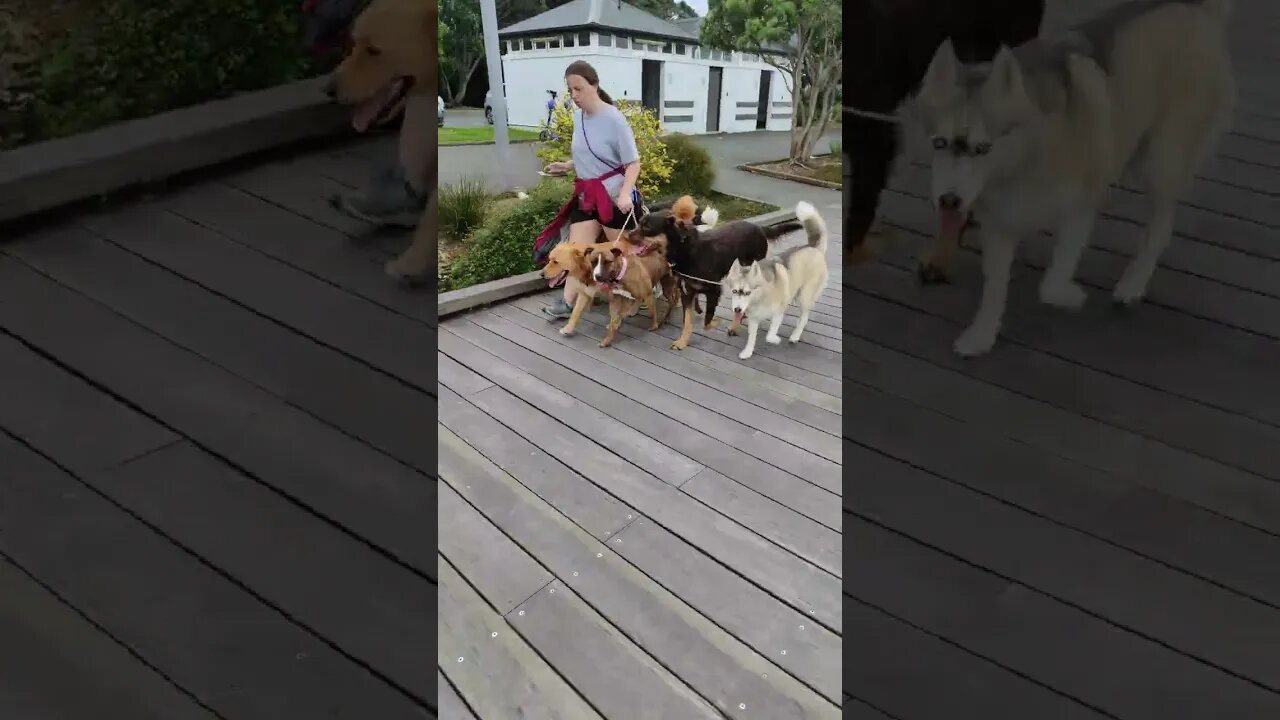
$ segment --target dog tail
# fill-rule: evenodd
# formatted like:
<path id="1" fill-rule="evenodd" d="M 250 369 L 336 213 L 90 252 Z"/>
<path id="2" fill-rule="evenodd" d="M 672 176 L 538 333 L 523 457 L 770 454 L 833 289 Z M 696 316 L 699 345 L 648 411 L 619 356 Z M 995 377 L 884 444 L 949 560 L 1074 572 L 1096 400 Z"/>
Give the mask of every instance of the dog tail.
<path id="1" fill-rule="evenodd" d="M 766 237 L 769 241 L 773 241 L 779 237 L 801 229 L 804 227 L 801 223 L 793 221 L 789 221 L 769 226 L 763 227 L 763 231 Z"/>
<path id="2" fill-rule="evenodd" d="M 719 219 L 719 212 L 714 208 L 709 206 L 701 211 L 696 221 L 699 221 L 699 224 L 704 225 L 709 229 L 715 226 Z"/>
<path id="3" fill-rule="evenodd" d="M 828 233 L 825 222 L 813 205 L 802 200 L 796 207 L 796 214 L 805 229 L 809 246 L 817 248 L 821 252 L 825 253 L 827 245 Z"/>

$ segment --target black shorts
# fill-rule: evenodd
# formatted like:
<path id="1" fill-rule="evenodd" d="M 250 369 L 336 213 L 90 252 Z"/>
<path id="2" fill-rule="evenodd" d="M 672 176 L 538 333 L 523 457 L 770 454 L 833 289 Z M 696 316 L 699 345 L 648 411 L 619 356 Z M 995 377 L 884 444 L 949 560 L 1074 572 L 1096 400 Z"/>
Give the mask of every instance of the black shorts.
<path id="1" fill-rule="evenodd" d="M 600 221 L 598 214 L 594 209 L 590 212 L 582 210 L 576 202 L 569 215 L 569 223 L 576 223 L 589 220 L 600 222 L 602 226 L 613 229 L 622 229 L 628 215 L 617 207 L 616 203 L 611 202 L 613 210 L 613 214 L 609 222 L 605 223 Z"/>

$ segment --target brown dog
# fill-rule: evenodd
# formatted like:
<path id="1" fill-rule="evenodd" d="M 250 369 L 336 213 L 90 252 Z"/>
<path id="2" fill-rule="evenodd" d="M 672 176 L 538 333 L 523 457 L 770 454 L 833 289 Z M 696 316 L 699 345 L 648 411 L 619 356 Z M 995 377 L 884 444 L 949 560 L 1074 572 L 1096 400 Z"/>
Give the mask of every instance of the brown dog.
<path id="1" fill-rule="evenodd" d="M 650 309 L 651 320 L 650 331 L 658 330 L 667 321 L 677 296 L 675 277 L 665 257 L 660 252 L 652 252 L 642 255 L 630 250 L 627 244 L 620 242 L 609 247 L 592 250 L 593 276 L 600 291 L 608 293 L 609 299 L 610 321 L 599 347 L 606 347 L 611 344 L 624 318 L 646 303 Z M 665 311 L 659 320 L 656 300 L 653 290 L 655 282 L 661 283 L 663 295 L 667 300 Z"/>
<path id="2" fill-rule="evenodd" d="M 551 288 L 559 287 L 572 278 L 579 284 L 579 290 L 568 322 L 560 329 L 560 333 L 567 336 L 573 334 L 583 312 L 592 305 L 599 290 L 594 279 L 591 257 L 593 251 L 612 247 L 613 243 L 603 242 L 589 245 L 566 243 L 562 242 L 553 248 L 543 269 L 543 274 Z"/>
<path id="3" fill-rule="evenodd" d="M 438 82 L 438 6 L 436 0 L 373 0 L 355 20 L 352 32 L 352 50 L 333 73 L 335 98 L 345 104 L 356 105 L 352 123 L 358 131 L 388 121 L 397 115 L 412 95 L 416 104 L 435 103 Z M 438 245 L 437 160 L 437 137 L 433 130 L 423 147 L 430 152 L 429 198 L 409 248 L 384 266 L 387 274 L 398 279 L 417 279 L 434 270 Z"/>

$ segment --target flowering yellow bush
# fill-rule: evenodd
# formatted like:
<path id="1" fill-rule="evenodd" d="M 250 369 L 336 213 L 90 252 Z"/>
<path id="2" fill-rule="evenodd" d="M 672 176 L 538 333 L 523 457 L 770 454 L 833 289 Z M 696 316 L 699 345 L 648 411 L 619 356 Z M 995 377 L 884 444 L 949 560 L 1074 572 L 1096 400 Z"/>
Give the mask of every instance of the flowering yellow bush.
<path id="1" fill-rule="evenodd" d="M 660 128 L 657 116 L 636 101 L 614 99 L 618 109 L 623 113 L 632 129 L 640 156 L 641 170 L 637 183 L 640 191 L 646 198 L 654 197 L 670 178 L 673 170 L 673 164 L 659 135 Z M 538 157 L 545 163 L 568 160 L 571 154 L 574 109 L 559 101 L 552 115 L 550 129 L 555 138 L 542 142 L 537 151 Z M 567 89 L 562 97 L 568 97 Z"/>

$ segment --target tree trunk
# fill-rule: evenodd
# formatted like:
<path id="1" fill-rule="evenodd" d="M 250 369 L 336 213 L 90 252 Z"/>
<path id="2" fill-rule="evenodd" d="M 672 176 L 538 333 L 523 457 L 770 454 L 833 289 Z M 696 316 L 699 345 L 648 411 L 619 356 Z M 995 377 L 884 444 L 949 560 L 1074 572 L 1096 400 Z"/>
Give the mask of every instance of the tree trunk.
<path id="1" fill-rule="evenodd" d="M 442 72 L 440 78 L 441 84 L 440 88 L 448 106 L 452 106 L 455 105 L 451 88 L 448 77 Z"/>
<path id="2" fill-rule="evenodd" d="M 460 102 L 465 97 L 467 88 L 473 76 L 484 56 L 480 55 L 472 62 L 470 68 L 463 77 L 457 96 Z"/>

